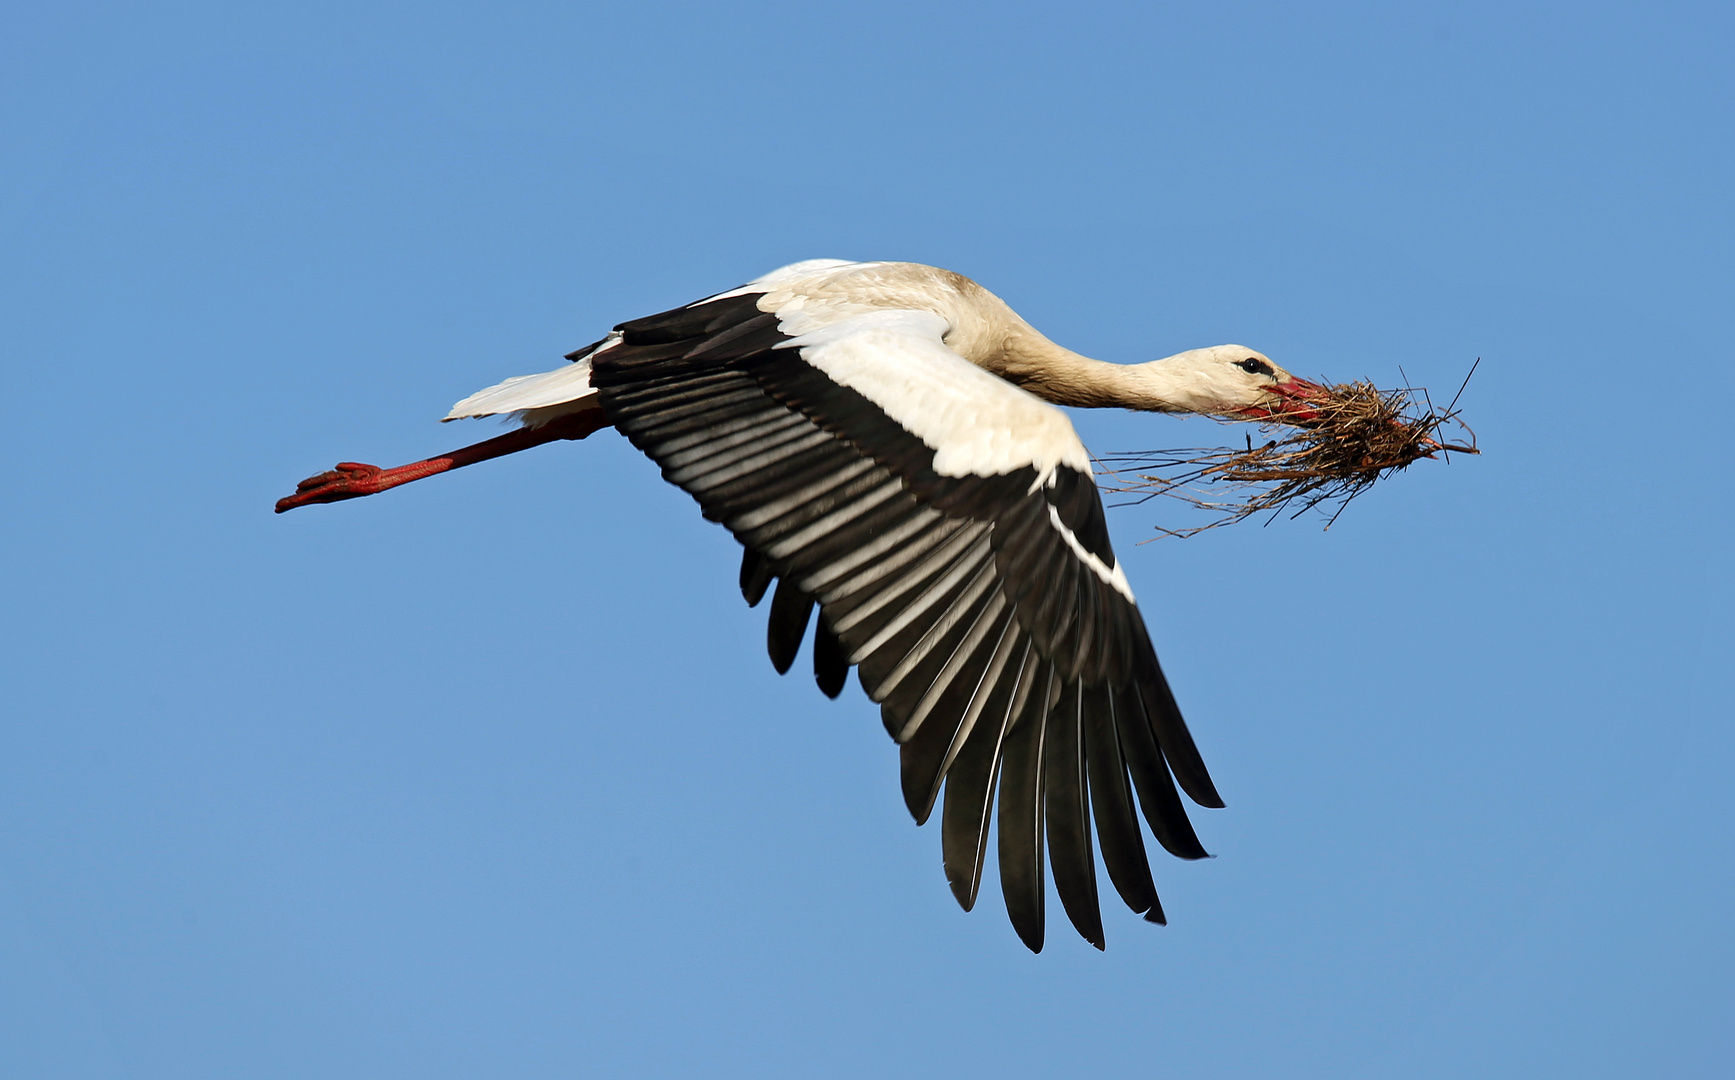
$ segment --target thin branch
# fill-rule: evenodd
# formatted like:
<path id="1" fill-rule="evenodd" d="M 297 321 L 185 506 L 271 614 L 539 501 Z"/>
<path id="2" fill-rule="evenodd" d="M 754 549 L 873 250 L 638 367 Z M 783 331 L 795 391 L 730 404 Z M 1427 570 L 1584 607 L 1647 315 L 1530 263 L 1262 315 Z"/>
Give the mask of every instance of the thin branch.
<path id="1" fill-rule="evenodd" d="M 1194 448 L 1113 454 L 1100 458 L 1099 484 L 1104 491 L 1133 497 L 1116 505 L 1138 505 L 1158 496 L 1172 497 L 1210 516 L 1206 524 L 1183 528 L 1157 527 L 1161 535 L 1186 537 L 1272 510 L 1266 525 L 1288 510 L 1291 519 L 1315 508 L 1328 515 L 1326 528 L 1336 521 L 1350 502 L 1377 482 L 1419 460 L 1450 452 L 1478 454 L 1474 432 L 1460 420 L 1454 406 L 1437 411 L 1424 389 L 1406 387 L 1382 392 L 1366 381 L 1330 386 L 1322 399 L 1308 403 L 1317 414 L 1304 425 L 1256 446 L 1248 432 L 1244 449 Z M 1468 442 L 1446 442 L 1435 438 L 1446 425 L 1453 425 Z"/>

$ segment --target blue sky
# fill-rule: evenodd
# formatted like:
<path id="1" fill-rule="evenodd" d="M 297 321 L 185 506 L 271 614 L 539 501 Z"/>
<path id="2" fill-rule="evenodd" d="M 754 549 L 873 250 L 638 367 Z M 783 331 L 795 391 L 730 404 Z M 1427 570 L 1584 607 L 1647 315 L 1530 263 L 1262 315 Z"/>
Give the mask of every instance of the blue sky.
<path id="1" fill-rule="evenodd" d="M 1730 13 L 1719 6 L 1034 4 L 68 5 L 0 13 L 0 347 L 9 395 L 0 523 L 0 1073 L 23 1077 L 681 1076 L 1714 1077 L 1735 1068 L 1731 713 L 1726 429 L 1735 251 Z M 1015 940 L 991 879 L 967 916 L 944 888 L 937 828 L 910 824 L 877 711 L 853 685 L 835 704 L 764 660 L 762 619 L 734 591 L 737 547 L 613 433 L 542 449 L 364 501 L 272 517 L 272 501 L 338 459 L 395 464 L 496 432 L 434 424 L 453 401 L 506 376 L 545 369 L 616 322 L 682 303 L 801 257 L 930 261 L 981 280 L 1057 341 L 1098 358 L 1135 362 L 1222 340 L 1249 344 L 1301 374 L 1451 388 L 1482 357 L 1463 403 L 1486 455 L 1418 466 L 1357 502 L 1329 533 L 1307 520 L 1150 543 L 1157 509 L 1111 511 L 1118 547 L 1227 808 L 1193 815 L 1214 860 L 1156 866 L 1169 928 L 1105 908 L 1108 951 L 1098 955 L 1051 915 L 1048 950 L 1033 957 Z M 1078 429 L 1098 452 L 1210 442 L 1209 421 L 1078 413 Z"/>

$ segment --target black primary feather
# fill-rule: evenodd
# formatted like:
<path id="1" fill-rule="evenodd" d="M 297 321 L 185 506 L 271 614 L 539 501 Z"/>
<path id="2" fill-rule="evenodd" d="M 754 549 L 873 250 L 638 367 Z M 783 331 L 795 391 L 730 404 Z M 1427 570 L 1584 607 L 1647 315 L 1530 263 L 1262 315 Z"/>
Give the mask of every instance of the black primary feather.
<path id="1" fill-rule="evenodd" d="M 942 826 L 943 860 L 949 886 L 963 910 L 970 911 L 976 902 L 986 855 L 993 800 L 1005 738 L 1021 693 L 1027 694 L 1034 674 L 1028 639 L 1020 632 L 1003 671 L 962 749 L 946 774 Z"/>
<path id="2" fill-rule="evenodd" d="M 900 750 L 901 780 L 907 807 L 918 822 L 924 824 L 932 810 L 948 766 L 959 750 L 958 741 L 970 733 L 962 729 L 977 693 L 984 693 L 984 703 L 992 696 L 991 673 L 996 680 L 1004 675 L 1004 657 L 1016 633 L 1011 612 L 1003 603 L 990 603 L 947 659 L 945 667 L 953 675 L 943 689 L 937 680 L 926 693 L 935 697 L 928 716 Z M 997 656 L 1001 661 L 999 672 L 994 670 Z"/>
<path id="3" fill-rule="evenodd" d="M 1083 759 L 1082 733 L 1084 698 L 1081 684 L 1068 683 L 1047 719 L 1044 788 L 1049 853 L 1056 887 L 1066 913 L 1081 936 L 1100 950 L 1105 944 L 1098 901 L 1090 832 L 1088 792 Z"/>
<path id="4" fill-rule="evenodd" d="M 1133 797 L 1117 734 L 1118 709 L 1122 704 L 1110 688 L 1103 686 L 1086 689 L 1083 728 L 1086 764 L 1099 847 L 1110 878 L 1126 905 L 1136 913 L 1144 914 L 1159 903 L 1133 802 Z"/>
<path id="5" fill-rule="evenodd" d="M 742 594 L 749 607 L 756 607 L 763 597 L 769 585 L 775 576 L 768 561 L 757 552 L 750 548 L 744 548 L 742 562 L 739 574 L 739 583 Z"/>
<path id="6" fill-rule="evenodd" d="M 803 593 L 786 579 L 780 579 L 772 598 L 767 635 L 768 652 L 773 665 L 779 674 L 787 673 L 793 663 L 805 634 L 814 604 L 812 598 Z"/>
<path id="7" fill-rule="evenodd" d="M 835 699 L 840 695 L 847 681 L 849 666 L 847 655 L 841 643 L 827 625 L 822 616 L 817 622 L 813 646 L 813 659 L 815 680 L 819 688 L 827 697 Z"/>
<path id="8" fill-rule="evenodd" d="M 1046 703 L 1053 680 L 1052 662 L 1046 662 L 1014 719 L 1013 726 L 1005 741 L 1000 781 L 998 841 L 1001 885 L 1008 915 L 1019 937 L 1032 952 L 1041 952 L 1045 938 L 1044 887 L 1044 817 L 1043 813 L 1044 747 Z"/>

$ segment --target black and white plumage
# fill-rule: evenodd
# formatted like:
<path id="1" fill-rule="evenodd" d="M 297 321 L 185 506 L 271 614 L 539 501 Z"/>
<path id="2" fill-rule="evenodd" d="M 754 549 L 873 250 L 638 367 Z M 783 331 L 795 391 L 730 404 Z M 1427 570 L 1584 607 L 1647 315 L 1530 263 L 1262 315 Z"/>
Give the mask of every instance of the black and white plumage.
<path id="1" fill-rule="evenodd" d="M 1259 354 L 1235 345 L 1195 351 L 1142 366 L 1103 365 L 1054 346 L 979 285 L 952 273 L 912 264 L 811 261 L 682 308 L 624 323 L 555 372 L 510 380 L 460 402 L 447 419 L 517 412 L 528 430 L 571 439 L 612 424 L 744 546 L 740 586 L 750 605 L 772 590 L 767 645 L 777 671 L 788 671 L 811 624 L 814 676 L 826 695 L 839 695 L 852 665 L 900 750 L 903 799 L 921 824 L 942 796 L 943 861 L 953 894 L 966 910 L 976 903 L 997 802 L 999 875 L 1013 927 L 1033 951 L 1044 943 L 1045 850 L 1064 909 L 1081 936 L 1103 947 L 1092 836 L 1116 891 L 1134 912 L 1164 923 L 1138 818 L 1174 856 L 1205 857 L 1176 787 L 1205 807 L 1223 805 L 1176 705 L 1111 542 L 1086 451 L 1058 403 L 1230 414 L 1276 407 L 1272 387 L 1297 381 Z M 372 482 L 341 490 L 347 474 L 324 474 L 278 508 L 365 494 L 402 482 L 376 469 Z"/>

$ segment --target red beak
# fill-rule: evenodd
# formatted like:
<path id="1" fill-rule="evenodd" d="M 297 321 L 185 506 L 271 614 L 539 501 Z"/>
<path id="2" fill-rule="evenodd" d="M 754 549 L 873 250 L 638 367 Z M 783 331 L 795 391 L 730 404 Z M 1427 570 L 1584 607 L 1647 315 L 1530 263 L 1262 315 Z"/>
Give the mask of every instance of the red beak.
<path id="1" fill-rule="evenodd" d="M 1302 425 L 1318 419 L 1319 413 L 1311 404 L 1331 399 L 1330 391 L 1325 387 L 1302 378 L 1293 378 L 1291 382 L 1275 384 L 1267 388 L 1267 392 L 1279 400 L 1269 405 L 1249 407 L 1241 410 L 1242 414 L 1259 419 Z"/>

